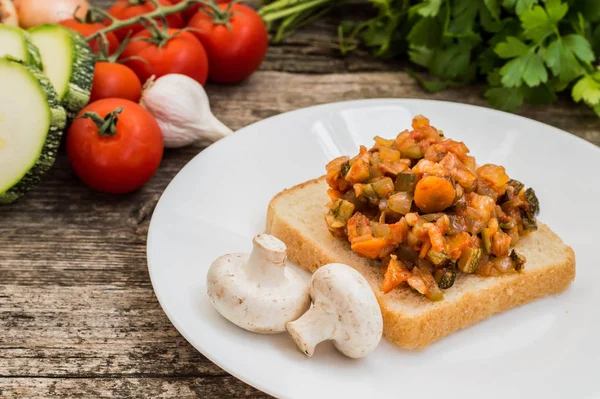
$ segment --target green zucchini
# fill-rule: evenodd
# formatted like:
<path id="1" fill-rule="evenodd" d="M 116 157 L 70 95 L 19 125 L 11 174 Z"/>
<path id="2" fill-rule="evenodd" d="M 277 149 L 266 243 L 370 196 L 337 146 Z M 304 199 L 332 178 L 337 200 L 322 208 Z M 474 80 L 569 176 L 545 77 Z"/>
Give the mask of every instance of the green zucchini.
<path id="1" fill-rule="evenodd" d="M 401 156 L 404 158 L 414 159 L 415 160 L 420 159 L 423 157 L 423 153 L 419 145 L 418 144 L 414 144 L 406 148 L 401 150 Z"/>
<path id="2" fill-rule="evenodd" d="M 474 273 L 478 267 L 483 254 L 483 250 L 479 248 L 467 248 L 461 255 L 458 262 L 458 266 L 461 271 L 465 273 Z"/>
<path id="3" fill-rule="evenodd" d="M 0 24 L 0 58 L 7 56 L 20 61 L 24 63 L 35 67 L 41 70 L 43 68 L 40 53 L 36 46 L 33 43 L 30 34 L 26 31 L 18 27 L 9 26 Z"/>
<path id="4" fill-rule="evenodd" d="M 347 161 L 343 163 L 341 167 L 340 174 L 342 178 L 346 178 L 345 177 L 350 169 L 350 163 L 351 162 Z"/>
<path id="5" fill-rule="evenodd" d="M 437 221 L 439 219 L 445 215 L 445 214 L 440 212 L 438 213 L 433 213 L 421 215 L 421 217 L 427 221 L 432 223 Z"/>
<path id="6" fill-rule="evenodd" d="M 523 256 L 519 254 L 513 249 L 511 253 L 510 252 L 510 257 L 514 264 L 515 270 L 518 271 L 522 271 L 526 262 L 526 258 Z"/>
<path id="7" fill-rule="evenodd" d="M 436 271 L 434 277 L 437 283 L 439 288 L 444 289 L 448 289 L 452 287 L 455 281 L 456 277 L 456 270 L 452 268 L 444 268 Z"/>
<path id="8" fill-rule="evenodd" d="M 95 65 L 93 53 L 83 36 L 74 31 L 59 25 L 47 25 L 34 26 L 30 31 L 34 43 L 40 51 L 45 73 L 54 86 L 70 119 L 89 103 Z"/>
<path id="9" fill-rule="evenodd" d="M 435 251 L 431 248 L 427 253 L 426 257 L 431 263 L 437 267 L 441 267 L 442 265 L 448 261 L 451 261 L 451 258 L 444 252 L 439 252 Z"/>
<path id="10" fill-rule="evenodd" d="M 486 253 L 490 253 L 491 252 L 492 240 L 491 232 L 490 228 L 484 228 L 482 231 L 482 241 L 483 247 Z"/>
<path id="11" fill-rule="evenodd" d="M 5 58 L 0 58 L 0 139 L 0 203 L 11 203 L 20 197 L 33 186 L 39 182 L 42 175 L 53 165 L 66 122 L 66 114 L 51 83 L 39 69 Z"/>
<path id="12" fill-rule="evenodd" d="M 395 190 L 401 192 L 406 192 L 413 193 L 415 188 L 417 181 L 416 183 L 416 178 L 415 174 L 411 173 L 400 173 L 396 176 L 395 185 Z"/>
<path id="13" fill-rule="evenodd" d="M 537 197 L 533 188 L 528 188 L 525 192 L 525 197 L 529 205 L 529 211 L 532 217 L 534 217 L 538 215 L 540 211 L 540 207 L 538 198 Z"/>
<path id="14" fill-rule="evenodd" d="M 355 208 L 354 204 L 348 201 L 341 199 L 337 199 L 332 205 L 330 211 L 327 216 L 327 220 L 329 227 L 334 228 L 341 228 L 346 226 L 347 222 L 352 216 L 354 212 Z"/>

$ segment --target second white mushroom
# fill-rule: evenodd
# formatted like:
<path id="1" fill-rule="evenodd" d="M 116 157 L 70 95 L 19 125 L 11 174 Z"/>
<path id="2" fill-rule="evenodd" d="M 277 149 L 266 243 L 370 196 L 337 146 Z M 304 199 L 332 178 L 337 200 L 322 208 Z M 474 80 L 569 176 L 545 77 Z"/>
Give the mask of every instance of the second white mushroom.
<path id="1" fill-rule="evenodd" d="M 287 329 L 301 351 L 311 358 L 316 346 L 323 341 L 332 340 L 335 347 L 346 356 L 353 358 L 360 358 L 368 355 L 377 347 L 382 337 L 383 327 L 383 321 L 380 308 L 373 292 L 367 281 L 359 272 L 344 264 L 331 264 L 320 267 L 313 275 L 311 281 L 311 295 L 314 306 L 300 318 L 287 324 Z"/>

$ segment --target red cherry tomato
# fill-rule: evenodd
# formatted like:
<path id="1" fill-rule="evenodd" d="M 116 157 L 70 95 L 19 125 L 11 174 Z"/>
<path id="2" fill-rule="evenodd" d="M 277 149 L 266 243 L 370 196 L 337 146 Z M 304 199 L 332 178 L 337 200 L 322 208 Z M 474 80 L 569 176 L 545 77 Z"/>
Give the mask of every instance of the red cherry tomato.
<path id="1" fill-rule="evenodd" d="M 81 23 L 74 19 L 68 19 L 60 22 L 59 24 L 75 31 L 79 33 L 86 38 L 106 27 L 100 23 Z M 106 35 L 108 47 L 108 54 L 111 55 L 118 49 L 120 43 L 116 35 L 112 32 L 110 32 Z M 88 42 L 93 52 L 99 55 L 100 51 L 100 47 L 98 43 L 98 39 Z"/>
<path id="2" fill-rule="evenodd" d="M 138 1 L 133 2 L 129 0 L 118 0 L 109 10 L 109 14 L 116 18 L 116 19 L 123 20 L 149 13 L 155 9 L 155 7 L 150 0 Z M 137 24 L 125 28 L 119 29 L 115 31 L 116 36 L 122 41 L 126 37 L 128 32 L 131 31 L 132 35 L 144 29 L 143 24 Z M 185 24 L 182 16 L 178 13 L 166 16 L 168 26 L 172 28 L 182 28 Z M 157 0 L 161 5 L 170 6 L 174 4 L 169 0 Z M 157 22 L 162 22 L 158 18 Z"/>
<path id="3" fill-rule="evenodd" d="M 95 113 L 99 119 L 98 124 L 88 118 L 78 119 L 73 122 L 68 132 L 66 144 L 67 154 L 74 171 L 85 184 L 98 191 L 114 194 L 122 194 L 134 191 L 146 183 L 155 173 L 161 162 L 164 150 L 162 134 L 159 126 L 150 113 L 137 104 L 128 100 L 118 99 L 104 99 L 90 104 L 78 113 L 78 118 L 88 113 Z M 123 106 L 114 130 L 101 133 L 98 126 L 105 117 Z"/>
<path id="4" fill-rule="evenodd" d="M 142 86 L 138 77 L 131 69 L 124 65 L 110 62 L 97 62 L 95 67 L 94 78 L 91 93 L 90 103 L 94 102 L 101 99 L 112 98 L 118 98 L 127 99 L 134 102 L 139 102 L 142 92 Z"/>
<path id="5" fill-rule="evenodd" d="M 182 74 L 190 77 L 204 85 L 207 79 L 208 71 L 208 62 L 206 53 L 202 45 L 194 35 L 189 32 L 183 32 L 173 29 L 168 29 L 168 38 L 165 43 L 161 45 L 140 40 L 129 43 L 123 52 L 121 58 L 126 60 L 125 64 L 135 72 L 143 84 L 154 74 L 156 78 L 173 73 Z M 153 34 L 147 30 L 137 33 L 133 38 L 152 38 Z"/>
<path id="6" fill-rule="evenodd" d="M 188 27 L 193 28 L 192 32 L 203 44 L 207 53 L 209 61 L 209 78 L 213 81 L 220 83 L 235 83 L 246 79 L 260 66 L 264 59 L 268 48 L 268 33 L 264 22 L 257 12 L 247 6 L 240 4 L 234 4 L 230 9 L 229 13 L 218 18 L 218 22 L 213 17 L 202 11 L 198 12 L 189 23 Z M 220 8 L 225 13 L 227 5 L 221 3 Z M 229 21 L 230 28 L 225 23 Z"/>

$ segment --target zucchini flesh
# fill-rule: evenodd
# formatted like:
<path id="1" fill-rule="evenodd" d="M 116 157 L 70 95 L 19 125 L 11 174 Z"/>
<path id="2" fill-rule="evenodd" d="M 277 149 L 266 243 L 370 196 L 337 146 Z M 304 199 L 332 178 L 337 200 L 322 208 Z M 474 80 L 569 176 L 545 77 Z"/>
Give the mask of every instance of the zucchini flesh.
<path id="1" fill-rule="evenodd" d="M 3 57 L 8 56 L 27 64 L 35 67 L 41 70 L 42 66 L 41 56 L 39 51 L 32 41 L 31 37 L 28 32 L 20 28 L 6 25 L 0 24 L 0 58 Z"/>
<path id="2" fill-rule="evenodd" d="M 468 248 L 462 253 L 460 258 L 458 262 L 458 266 L 461 271 L 465 273 L 474 273 L 477 269 L 479 267 L 479 263 L 483 255 L 483 250 L 479 248 Z"/>
<path id="3" fill-rule="evenodd" d="M 66 121 L 66 114 L 52 85 L 42 72 L 35 68 L 7 58 L 0 58 L 0 126 L 0 203 L 12 203 L 37 183 L 45 172 L 53 165 Z"/>
<path id="4" fill-rule="evenodd" d="M 73 117 L 89 102 L 93 78 L 95 63 L 93 53 L 84 38 L 76 32 L 59 25 L 41 25 L 30 29 L 33 42 L 39 49 L 44 67 L 44 71 L 53 85 L 63 103 L 69 117 Z"/>

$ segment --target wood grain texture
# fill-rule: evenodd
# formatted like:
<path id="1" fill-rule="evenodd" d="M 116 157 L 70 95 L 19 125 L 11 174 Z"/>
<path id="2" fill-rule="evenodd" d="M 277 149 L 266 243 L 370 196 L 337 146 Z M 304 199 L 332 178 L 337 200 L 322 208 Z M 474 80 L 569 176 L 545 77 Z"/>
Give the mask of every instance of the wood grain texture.
<path id="1" fill-rule="evenodd" d="M 201 146 L 167 151 L 160 169 L 151 181 L 136 193 L 123 196 L 111 196 L 92 192 L 75 177 L 64 154 L 60 153 L 55 166 L 42 183 L 16 204 L 0 207 L 0 370 L 0 397 L 15 398 L 128 397 L 155 398 L 220 397 L 254 398 L 267 396 L 232 377 L 202 356 L 181 337 L 164 314 L 153 293 L 146 266 L 145 245 L 150 216 L 163 190 L 179 170 L 202 150 Z M 362 98 L 428 98 L 484 105 L 482 85 L 450 90 L 433 95 L 426 94 L 400 69 L 401 63 L 384 63 L 362 53 L 342 58 L 334 45 L 336 19 L 329 19 L 302 31 L 282 44 L 270 48 L 268 56 L 260 71 L 243 84 L 228 86 L 207 85 L 211 105 L 217 117 L 235 130 L 270 116 L 311 105 Z M 553 106 L 521 109 L 521 114 L 566 130 L 600 146 L 600 127 L 597 118 L 588 110 L 565 100 Z M 107 5 L 111 1 L 95 1 Z"/>

